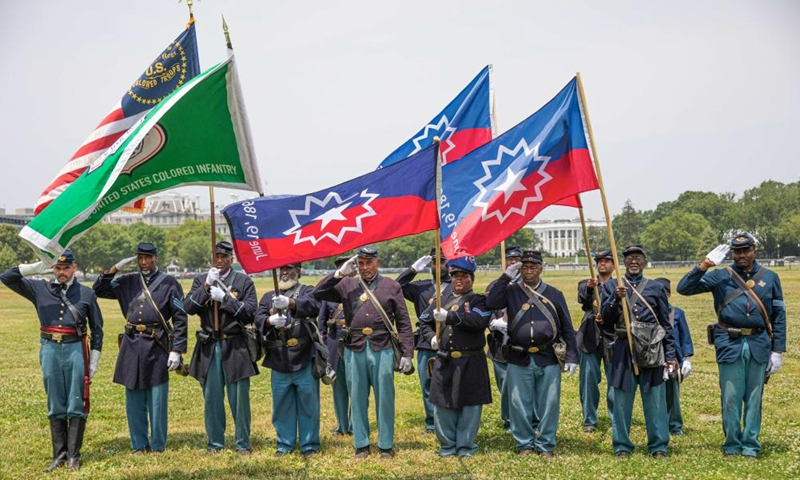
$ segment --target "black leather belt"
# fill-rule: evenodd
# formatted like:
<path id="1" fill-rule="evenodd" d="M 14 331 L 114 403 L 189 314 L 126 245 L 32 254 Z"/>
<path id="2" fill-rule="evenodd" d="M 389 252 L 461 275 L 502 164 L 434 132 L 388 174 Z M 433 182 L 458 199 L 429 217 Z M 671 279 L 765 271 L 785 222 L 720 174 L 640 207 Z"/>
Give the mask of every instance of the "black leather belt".
<path id="1" fill-rule="evenodd" d="M 47 332 L 41 332 L 41 338 L 49 341 L 53 341 L 57 343 L 72 343 L 77 342 L 81 340 L 81 336 L 76 334 L 51 333 Z"/>
<path id="2" fill-rule="evenodd" d="M 483 349 L 478 350 L 438 350 L 443 354 L 451 358 L 457 359 L 459 358 L 472 356 L 483 355 L 485 353 Z"/>
<path id="3" fill-rule="evenodd" d="M 161 324 L 133 324 L 129 322 L 125 324 L 125 333 L 129 335 L 142 334 L 152 334 L 161 328 Z"/>
<path id="4" fill-rule="evenodd" d="M 744 335 L 746 336 L 758 334 L 766 330 L 762 327 L 746 328 L 733 327 L 721 322 L 716 323 L 720 328 L 724 330 L 730 334 L 740 335 Z"/>
<path id="5" fill-rule="evenodd" d="M 352 332 L 358 332 L 363 335 L 368 336 L 376 332 L 388 331 L 384 325 L 379 325 L 381 326 L 369 327 L 355 328 L 351 327 L 350 330 Z"/>

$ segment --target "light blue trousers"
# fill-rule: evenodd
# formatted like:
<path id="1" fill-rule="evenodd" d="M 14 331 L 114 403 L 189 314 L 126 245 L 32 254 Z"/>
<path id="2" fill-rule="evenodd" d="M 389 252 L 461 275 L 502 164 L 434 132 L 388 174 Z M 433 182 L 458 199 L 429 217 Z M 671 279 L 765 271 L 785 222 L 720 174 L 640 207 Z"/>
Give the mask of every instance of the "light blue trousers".
<path id="1" fill-rule="evenodd" d="M 559 412 L 561 377 L 560 367 L 558 364 L 542 367 L 537 366 L 532 357 L 528 366 L 520 366 L 509 363 L 507 367 L 506 385 L 510 398 L 510 414 L 511 432 L 516 442 L 518 450 L 531 450 L 552 452 L 556 445 L 556 434 L 559 418 Z M 538 417 L 538 435 L 535 434 L 535 427 L 532 422 Z"/>
<path id="2" fill-rule="evenodd" d="M 166 445 L 168 425 L 168 402 L 169 382 L 145 389 L 134 390 L 126 388 L 126 412 L 131 440 L 131 446 L 133 450 L 140 450 L 148 447 L 155 451 L 163 451 Z M 148 439 L 148 419 L 150 430 L 150 439 Z"/>
<path id="3" fill-rule="evenodd" d="M 367 339 L 365 347 L 362 351 L 358 352 L 345 348 L 345 362 L 349 387 L 351 395 L 351 418 L 354 436 L 354 445 L 356 449 L 370 446 L 368 408 L 370 387 L 372 388 L 375 398 L 378 433 L 378 447 L 385 450 L 393 448 L 395 401 L 394 372 L 394 355 L 391 347 L 385 349 L 378 352 L 372 350 Z"/>
<path id="4" fill-rule="evenodd" d="M 655 387 L 651 387 L 648 392 L 641 393 L 647 436 L 647 445 L 650 454 L 661 451 L 666 453 L 669 440 L 668 418 L 666 409 L 665 384 L 663 383 Z M 612 428 L 612 444 L 615 452 L 632 452 L 634 448 L 630 435 L 633 406 L 637 385 L 641 388 L 639 384 L 639 377 L 634 375 L 631 370 L 631 391 L 627 392 L 617 388 L 613 388 L 614 410 Z"/>
<path id="5" fill-rule="evenodd" d="M 39 357 L 43 378 L 44 387 L 47 398 L 47 417 L 65 420 L 69 418 L 81 417 L 85 418 L 83 397 L 85 368 L 81 342 L 61 343 L 40 339 L 40 352 Z"/>
<path id="6" fill-rule="evenodd" d="M 434 406 L 435 431 L 440 444 L 439 454 L 443 456 L 456 455 L 462 457 L 474 455 L 479 448 L 475 442 L 480 424 L 482 405 L 468 406 L 457 409 Z"/>
<path id="7" fill-rule="evenodd" d="M 680 382 L 676 379 L 669 379 L 665 384 L 665 392 L 667 408 L 667 412 L 669 420 L 669 430 L 670 434 L 679 435 L 683 433 L 683 422 L 680 401 Z"/>
<path id="8" fill-rule="evenodd" d="M 432 350 L 417 350 L 417 370 L 419 378 L 425 415 L 425 424 L 426 430 L 431 431 L 435 430 L 434 419 L 434 410 L 433 406 L 429 401 L 430 390 L 431 384 L 431 380 L 428 374 L 427 365 L 428 360 L 436 355 L 436 352 Z"/>
<path id="9" fill-rule="evenodd" d="M 725 436 L 725 440 L 722 446 L 724 452 L 749 456 L 756 456 L 762 447 L 758 440 L 761 424 L 762 397 L 765 377 L 766 364 L 757 362 L 752 356 L 746 337 L 743 344 L 741 357 L 731 363 L 718 363 L 720 382 L 723 431 Z"/>
<path id="10" fill-rule="evenodd" d="M 597 425 L 598 419 L 597 414 L 600 397 L 599 385 L 602 378 L 600 364 L 603 363 L 604 370 L 607 384 L 606 393 L 606 402 L 609 419 L 613 422 L 613 390 L 610 385 L 609 381 L 612 367 L 603 360 L 602 346 L 599 346 L 600 352 L 595 352 L 590 354 L 579 350 L 579 390 L 583 416 L 583 426 Z"/>
<path id="11" fill-rule="evenodd" d="M 217 450 L 224 448 L 224 441 L 226 425 L 226 420 L 223 391 L 227 392 L 228 403 L 230 407 L 235 426 L 236 450 L 251 450 L 250 437 L 251 414 L 250 405 L 250 379 L 246 378 L 234 383 L 228 383 L 222 365 L 221 342 L 216 340 L 205 382 L 202 386 L 205 404 L 205 426 L 208 439 L 207 449 Z"/>
<path id="12" fill-rule="evenodd" d="M 320 450 L 319 432 L 320 428 L 320 407 L 319 380 L 313 377 L 311 360 L 306 366 L 296 372 L 284 373 L 273 370 L 271 374 L 271 385 L 273 400 L 272 422 L 276 430 L 277 451 L 288 452 L 293 450 L 299 439 L 300 452 L 316 451 Z"/>
<path id="13" fill-rule="evenodd" d="M 493 369 L 498 389 L 500 393 L 501 419 L 503 424 L 503 428 L 507 430 L 510 428 L 508 395 L 505 386 L 507 364 L 492 360 Z"/>
<path id="14" fill-rule="evenodd" d="M 333 402 L 334 408 L 334 412 L 337 423 L 336 431 L 343 434 L 348 433 L 352 433 L 352 428 L 350 418 L 350 397 L 348 389 L 346 369 L 343 358 L 339 358 L 337 369 L 337 375 L 332 387 Z"/>

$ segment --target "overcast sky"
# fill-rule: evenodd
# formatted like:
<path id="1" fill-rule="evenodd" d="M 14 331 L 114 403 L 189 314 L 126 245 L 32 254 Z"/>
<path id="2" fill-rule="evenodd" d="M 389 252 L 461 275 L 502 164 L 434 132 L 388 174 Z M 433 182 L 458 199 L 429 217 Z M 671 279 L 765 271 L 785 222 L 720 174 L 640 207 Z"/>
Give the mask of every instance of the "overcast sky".
<path id="1" fill-rule="evenodd" d="M 486 64 L 493 64 L 497 117 L 500 133 L 524 119 L 557 93 L 579 70 L 582 76 L 612 216 L 630 197 L 637 209 L 651 209 L 687 190 L 741 193 L 767 179 L 791 183 L 800 180 L 800 141 L 790 141 L 800 130 L 800 0 L 742 0 L 648 2 L 632 1 L 359 1 L 245 1 L 203 0 L 195 3 L 201 68 L 207 69 L 226 57 L 220 17 L 223 13 L 230 26 L 262 176 L 268 193 L 302 194 L 324 189 L 373 170 L 381 160 L 437 114 Z M 0 64 L 0 126 L 3 138 L 1 208 L 32 207 L 41 192 L 84 139 L 149 64 L 180 32 L 188 17 L 187 6 L 171 0 L 107 1 L 0 0 Z M 598 192 L 583 195 L 587 217 L 603 218 Z M 539 218 L 575 217 L 574 210 L 548 209 Z M 218 193 L 217 203 L 227 203 L 230 191 Z M 184 189 L 205 195 L 207 188 Z"/>

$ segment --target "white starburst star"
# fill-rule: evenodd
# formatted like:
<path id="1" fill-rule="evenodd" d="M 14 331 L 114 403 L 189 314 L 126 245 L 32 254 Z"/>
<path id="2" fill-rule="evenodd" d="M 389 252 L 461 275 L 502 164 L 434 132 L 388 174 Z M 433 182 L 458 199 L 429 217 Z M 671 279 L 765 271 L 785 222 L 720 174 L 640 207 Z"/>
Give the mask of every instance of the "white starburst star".
<path id="1" fill-rule="evenodd" d="M 409 156 L 419 152 L 423 148 L 420 142 L 428 138 L 429 138 L 431 130 L 438 132 L 444 129 L 444 131 L 440 136 L 440 142 L 444 142 L 446 144 L 446 148 L 442 149 L 440 145 L 440 153 L 443 165 L 447 163 L 447 154 L 456 146 L 450 139 L 450 138 L 457 128 L 451 126 L 448 118 L 445 114 L 437 121 L 439 122 L 429 124 L 424 127 L 421 135 L 412 139 L 415 146 L 415 148 Z"/>
<path id="2" fill-rule="evenodd" d="M 315 245 L 326 237 L 339 244 L 347 232 L 362 233 L 362 220 L 377 214 L 369 204 L 381 195 L 374 193 L 370 193 L 365 189 L 344 199 L 336 192 L 330 192 L 321 200 L 317 199 L 312 195 L 306 196 L 304 208 L 297 210 L 288 210 L 294 226 L 282 234 L 287 235 L 294 235 L 294 245 L 307 241 Z M 303 236 L 302 230 L 306 223 L 301 223 L 302 216 L 309 216 L 313 204 L 325 208 L 331 201 L 335 201 L 335 206 L 313 220 L 314 221 L 323 220 L 319 236 L 309 235 Z M 354 202 L 347 202 L 356 197 L 367 199 L 360 205 L 365 211 L 359 215 L 348 225 L 343 225 L 337 233 L 325 232 L 325 227 L 333 220 L 348 220 L 342 212 Z"/>
<path id="3" fill-rule="evenodd" d="M 528 168 L 524 168 L 515 173 L 510 167 L 506 172 L 507 176 L 506 180 L 500 185 L 492 189 L 495 191 L 499 191 L 504 193 L 504 202 L 508 202 L 509 198 L 517 191 L 524 191 L 527 189 L 522 185 L 521 181 L 525 174 Z"/>
<path id="4" fill-rule="evenodd" d="M 482 222 L 494 217 L 502 224 L 511 214 L 525 215 L 529 203 L 541 201 L 542 197 L 540 187 L 553 178 L 545 170 L 552 157 L 539 155 L 539 142 L 531 148 L 523 137 L 512 150 L 500 144 L 495 159 L 483 161 L 481 165 L 485 175 L 473 183 L 480 192 L 472 206 L 482 208 Z M 535 162 L 541 162 L 537 172 L 541 178 L 533 188 L 532 194 L 526 197 L 520 206 L 512 206 L 503 214 L 498 207 L 489 212 L 489 203 L 495 190 L 502 190 L 506 195 L 505 202 L 514 191 L 527 190 L 523 187 L 518 189 L 514 183 L 514 179 L 518 174 L 521 178 L 528 169 Z M 512 164 L 504 171 L 509 173 L 507 179 L 500 187 L 489 190 L 486 185 L 491 183 L 493 176 L 489 167 L 500 165 L 504 154 L 515 158 Z M 515 174 L 510 170 L 515 164 L 525 166 Z M 515 190 L 507 192 L 503 189 L 504 185 Z"/>

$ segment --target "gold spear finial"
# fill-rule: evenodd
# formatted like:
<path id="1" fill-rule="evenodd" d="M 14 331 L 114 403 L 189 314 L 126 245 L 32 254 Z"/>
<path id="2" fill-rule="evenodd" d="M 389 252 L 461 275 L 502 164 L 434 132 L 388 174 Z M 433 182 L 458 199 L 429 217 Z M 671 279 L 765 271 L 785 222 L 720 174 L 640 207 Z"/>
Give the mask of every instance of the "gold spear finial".
<path id="1" fill-rule="evenodd" d="M 186 0 L 186 3 L 188 7 L 190 15 L 190 19 L 192 19 L 194 18 L 193 13 L 193 6 L 194 0 Z M 183 0 L 178 0 L 178 3 L 181 3 L 182 1 Z"/>
<path id="2" fill-rule="evenodd" d="M 225 20 L 224 15 L 222 15 L 222 26 L 225 38 L 226 44 L 228 49 L 232 50 L 233 49 L 232 44 L 230 37 L 228 26 Z"/>

